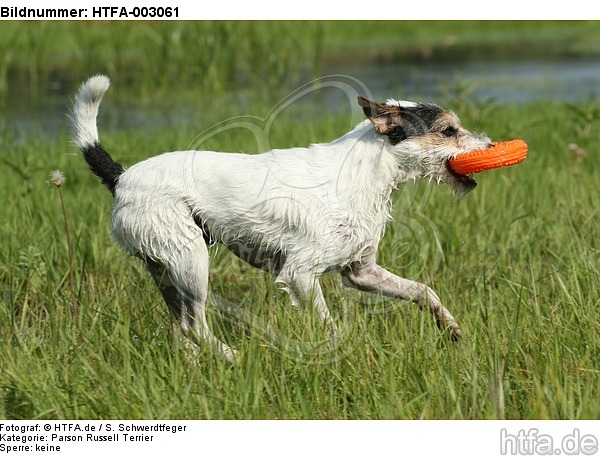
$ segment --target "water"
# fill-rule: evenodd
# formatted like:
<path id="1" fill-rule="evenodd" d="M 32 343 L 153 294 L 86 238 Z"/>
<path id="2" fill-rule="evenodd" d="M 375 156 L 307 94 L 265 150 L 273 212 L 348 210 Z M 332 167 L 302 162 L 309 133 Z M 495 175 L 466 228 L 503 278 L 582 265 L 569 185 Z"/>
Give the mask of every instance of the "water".
<path id="1" fill-rule="evenodd" d="M 466 88 L 468 99 L 481 101 L 492 100 L 499 103 L 523 103 L 538 100 L 573 102 L 600 98 L 600 60 L 554 61 L 501 61 L 454 63 L 365 64 L 358 66 L 348 64 L 324 65 L 323 74 L 346 75 L 359 81 L 366 86 L 376 100 L 381 101 L 391 98 L 437 102 L 443 105 L 446 100 L 444 91 L 452 93 L 457 87 Z M 28 94 L 29 88 L 18 81 L 11 81 L 6 107 L 0 115 L 0 132 L 10 131 L 18 137 L 43 136 L 55 136 L 66 129 L 66 113 L 69 102 L 75 89 L 55 81 L 40 90 L 39 101 L 33 102 Z M 184 102 L 180 99 L 161 99 L 159 107 L 142 107 L 106 102 L 110 110 L 110 116 L 104 128 L 153 127 L 197 123 L 203 116 L 195 100 Z M 305 97 L 299 102 L 327 106 L 327 110 L 347 109 L 347 95 L 335 89 L 322 90 L 321 97 Z M 234 95 L 238 99 L 242 115 L 260 114 L 252 111 L 252 89 L 247 88 Z M 290 93 L 297 87 L 288 87 Z M 279 102 L 277 97 L 272 104 Z"/>
<path id="2" fill-rule="evenodd" d="M 336 72 L 352 76 L 362 81 L 381 99 L 390 98 L 411 99 L 436 102 L 443 100 L 441 89 L 460 85 L 470 88 L 469 97 L 482 101 L 491 100 L 502 103 L 522 103 L 537 100 L 565 101 L 569 102 L 582 101 L 600 97 L 600 60 L 558 61 L 543 61 L 500 61 L 457 63 L 442 63 L 386 64 L 377 66 L 343 67 L 334 68 Z"/>

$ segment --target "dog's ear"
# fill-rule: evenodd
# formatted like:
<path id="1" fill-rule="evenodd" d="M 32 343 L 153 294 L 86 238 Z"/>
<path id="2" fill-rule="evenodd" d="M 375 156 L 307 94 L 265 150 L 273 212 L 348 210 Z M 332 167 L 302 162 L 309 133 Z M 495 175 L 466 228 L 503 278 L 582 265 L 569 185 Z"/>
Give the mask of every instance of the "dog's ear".
<path id="1" fill-rule="evenodd" d="M 395 106 L 388 106 L 380 104 L 360 96 L 358 98 L 359 105 L 363 108 L 363 111 L 368 119 L 372 122 L 377 132 L 381 134 L 386 134 L 403 123 L 403 119 L 399 111 L 399 107 Z"/>

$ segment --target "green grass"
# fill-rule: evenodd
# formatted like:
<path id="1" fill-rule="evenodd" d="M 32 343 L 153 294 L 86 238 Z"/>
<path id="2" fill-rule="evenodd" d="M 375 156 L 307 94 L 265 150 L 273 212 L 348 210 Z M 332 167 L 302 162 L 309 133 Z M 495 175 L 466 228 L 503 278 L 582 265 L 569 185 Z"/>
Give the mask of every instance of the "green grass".
<path id="1" fill-rule="evenodd" d="M 483 130 L 499 140 L 521 137 L 531 146 L 528 160 L 519 166 L 480 174 L 479 187 L 462 201 L 454 201 L 449 191 L 440 192 L 422 183 L 409 184 L 396 194 L 396 221 L 391 222 L 380 249 L 379 262 L 405 277 L 428 281 L 462 325 L 464 340 L 452 344 L 439 333 L 430 316 L 410 304 L 362 298 L 358 293 L 342 290 L 333 276 L 322 279 L 328 303 L 340 327 L 343 349 L 329 352 L 324 333 L 310 311 L 297 312 L 272 284 L 273 278 L 248 267 L 221 248 L 212 250 L 211 293 L 238 303 L 257 317 L 253 325 L 212 310 L 211 323 L 218 335 L 243 354 L 239 364 L 230 367 L 203 349 L 196 366 L 171 334 L 171 320 L 152 281 L 136 259 L 126 257 L 111 241 L 108 229 L 112 201 L 109 193 L 92 177 L 64 135 L 52 140 L 2 137 L 0 202 L 4 208 L 0 226 L 0 419 L 40 418 L 63 419 L 335 418 L 369 419 L 398 418 L 507 418 L 596 419 L 600 417 L 600 262 L 600 210 L 598 149 L 600 104 L 499 106 L 458 102 L 454 106 L 468 128 Z M 125 166 L 161 151 L 187 147 L 199 131 L 188 127 L 101 131 L 104 145 Z M 349 122 L 343 116 L 309 121 L 305 130 L 285 119 L 275 126 L 270 141 L 280 147 L 330 140 L 347 131 Z M 67 250 L 58 195 L 46 182 L 49 172 L 57 168 L 65 172 L 64 194 L 73 242 L 79 322 L 71 316 Z M 211 139 L 210 147 L 227 150 L 248 150 L 247 132 L 234 131 Z M 240 114 L 238 109 L 224 107 L 221 119 Z M 587 151 L 575 157 L 571 142 Z"/>

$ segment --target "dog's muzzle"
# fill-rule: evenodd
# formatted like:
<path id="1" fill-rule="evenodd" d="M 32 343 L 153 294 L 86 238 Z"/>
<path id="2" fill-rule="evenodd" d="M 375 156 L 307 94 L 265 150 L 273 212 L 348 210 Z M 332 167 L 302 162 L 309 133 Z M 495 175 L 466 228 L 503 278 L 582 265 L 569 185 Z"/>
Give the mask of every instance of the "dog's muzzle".
<path id="1" fill-rule="evenodd" d="M 457 173 L 450 168 L 448 159 L 446 163 L 446 168 L 449 174 L 449 178 L 447 182 L 451 187 L 456 198 L 459 199 L 463 197 L 471 191 L 477 186 L 477 182 L 473 179 L 472 174 L 465 175 Z"/>

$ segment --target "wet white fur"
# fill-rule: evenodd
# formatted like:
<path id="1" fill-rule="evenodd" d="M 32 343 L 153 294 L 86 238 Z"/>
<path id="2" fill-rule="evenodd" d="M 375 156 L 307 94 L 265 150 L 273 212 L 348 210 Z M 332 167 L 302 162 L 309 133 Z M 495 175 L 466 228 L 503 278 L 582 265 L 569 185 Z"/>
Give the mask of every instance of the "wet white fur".
<path id="1" fill-rule="evenodd" d="M 89 79 L 81 88 L 74 102 L 70 118 L 75 136 L 74 141 L 77 147 L 81 149 L 98 141 L 98 133 L 96 121 L 99 105 L 103 96 L 108 89 L 110 84 L 109 78 L 102 75 L 98 75 Z"/>
<path id="2" fill-rule="evenodd" d="M 201 231 L 195 220 L 201 220 L 211 234 L 225 245 L 283 254 L 286 259 L 276 278 L 291 295 L 293 302 L 311 301 L 323 320 L 334 327 L 317 279 L 326 270 L 342 271 L 345 285 L 418 302 L 422 307 L 429 307 L 437 320 L 458 334 L 458 327 L 433 290 L 424 285 L 394 276 L 376 265 L 375 256 L 390 216 L 392 190 L 409 179 L 427 177 L 457 185 L 444 166 L 447 159 L 466 150 L 449 147 L 423 151 L 421 138 L 409 139 L 392 146 L 387 137 L 376 133 L 370 121 L 366 119 L 348 133 L 333 142 L 251 155 L 202 151 L 185 151 L 165 153 L 134 164 L 121 175 L 116 186 L 112 225 L 113 236 L 129 253 L 150 259 L 166 268 L 171 283 L 194 301 L 180 323 L 185 332 L 195 343 L 205 341 L 226 358 L 233 359 L 234 351 L 215 339 L 205 323 L 204 308 L 206 300 L 209 256 Z M 106 76 L 96 76 L 85 82 L 75 100 L 72 118 L 76 144 L 81 148 L 98 141 L 96 118 L 100 101 L 109 84 Z M 488 141 L 474 136 L 469 145 L 470 150 L 483 146 Z M 406 107 L 414 102 L 393 102 Z"/>
<path id="3" fill-rule="evenodd" d="M 396 100 L 392 98 L 389 98 L 385 103 L 385 105 L 390 106 L 396 106 L 402 108 L 413 108 L 419 105 L 415 102 L 403 100 Z"/>

